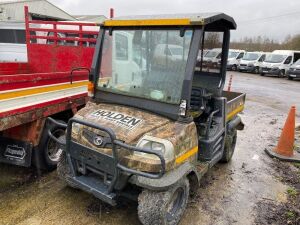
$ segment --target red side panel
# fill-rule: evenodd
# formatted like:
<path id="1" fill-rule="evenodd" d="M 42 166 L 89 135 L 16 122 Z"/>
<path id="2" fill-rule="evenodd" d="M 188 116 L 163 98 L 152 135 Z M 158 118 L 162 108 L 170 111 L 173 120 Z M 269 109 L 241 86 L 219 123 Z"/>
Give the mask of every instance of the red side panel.
<path id="1" fill-rule="evenodd" d="M 39 44 L 28 44 L 28 55 L 29 63 L 31 68 L 35 73 L 58 72 L 65 72 L 70 71 L 74 68 L 79 67 L 85 67 L 90 68 L 91 66 L 94 50 L 94 48 L 77 46 L 66 46 Z"/>

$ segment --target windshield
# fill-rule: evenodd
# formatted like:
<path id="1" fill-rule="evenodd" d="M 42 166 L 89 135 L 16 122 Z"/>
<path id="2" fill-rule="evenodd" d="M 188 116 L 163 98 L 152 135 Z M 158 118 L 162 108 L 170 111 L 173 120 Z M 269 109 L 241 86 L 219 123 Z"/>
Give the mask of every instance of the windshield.
<path id="1" fill-rule="evenodd" d="M 300 59 L 299 59 L 293 64 L 296 66 L 300 66 Z"/>
<path id="2" fill-rule="evenodd" d="M 236 58 L 239 53 L 240 52 L 237 52 L 229 51 L 228 56 L 228 58 Z"/>
<path id="3" fill-rule="evenodd" d="M 208 51 L 205 55 L 206 58 L 213 58 L 217 56 L 218 56 L 219 52 L 217 51 Z"/>
<path id="4" fill-rule="evenodd" d="M 284 55 L 274 54 L 270 54 L 266 56 L 265 62 L 274 63 L 279 63 L 283 62 L 286 58 L 288 56 Z"/>
<path id="5" fill-rule="evenodd" d="M 101 63 L 101 69 L 97 86 L 98 90 L 136 97 L 143 98 L 175 104 L 179 104 L 181 99 L 181 94 L 185 72 L 191 41 L 193 30 L 186 30 L 183 37 L 180 36 L 180 30 L 161 30 L 155 29 L 151 30 L 147 29 L 143 30 L 120 30 L 115 29 L 110 36 L 108 31 L 105 32 Z"/>
<path id="6" fill-rule="evenodd" d="M 251 61 L 256 60 L 261 56 L 261 54 L 255 53 L 246 53 L 244 57 L 242 59 L 247 61 Z"/>

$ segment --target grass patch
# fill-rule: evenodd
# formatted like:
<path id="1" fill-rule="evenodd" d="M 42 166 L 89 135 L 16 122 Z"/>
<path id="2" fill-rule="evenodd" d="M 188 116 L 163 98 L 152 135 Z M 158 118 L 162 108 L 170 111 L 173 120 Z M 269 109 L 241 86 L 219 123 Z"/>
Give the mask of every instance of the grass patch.
<path id="1" fill-rule="evenodd" d="M 296 215 L 295 214 L 295 213 L 291 211 L 287 211 L 289 212 L 286 212 L 286 215 L 288 219 L 294 219 Z"/>
<path id="2" fill-rule="evenodd" d="M 294 188 L 293 187 L 289 187 L 287 190 L 287 194 L 291 197 L 296 197 L 298 194 L 297 190 Z"/>
<path id="3" fill-rule="evenodd" d="M 300 163 L 293 163 L 296 168 L 300 169 Z"/>

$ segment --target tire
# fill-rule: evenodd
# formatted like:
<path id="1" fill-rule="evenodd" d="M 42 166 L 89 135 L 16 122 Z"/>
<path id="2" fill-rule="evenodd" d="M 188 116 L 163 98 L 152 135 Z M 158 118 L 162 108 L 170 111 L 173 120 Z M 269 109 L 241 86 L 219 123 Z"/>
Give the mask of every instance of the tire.
<path id="1" fill-rule="evenodd" d="M 288 76 L 288 80 L 293 80 L 295 78 Z"/>
<path id="2" fill-rule="evenodd" d="M 284 70 L 280 70 L 279 75 L 280 78 L 283 78 L 285 75 L 285 71 Z"/>
<path id="3" fill-rule="evenodd" d="M 65 151 L 63 151 L 59 159 L 57 166 L 57 173 L 59 178 L 67 185 L 71 187 L 76 189 L 78 188 L 76 184 L 70 179 L 72 175 L 71 172 L 71 170 L 68 164 Z"/>
<path id="4" fill-rule="evenodd" d="M 65 134 L 65 130 L 59 127 L 54 124 L 51 124 L 46 122 L 44 127 L 40 141 L 38 146 L 34 149 L 33 157 L 33 162 L 35 166 L 39 169 L 48 171 L 52 171 L 56 169 L 59 158 L 60 155 L 62 151 L 58 143 L 51 139 L 48 134 L 48 130 L 51 129 L 53 134 L 55 137 L 59 138 Z"/>
<path id="5" fill-rule="evenodd" d="M 237 71 L 237 65 L 233 65 L 231 69 L 233 70 L 231 71 Z"/>
<path id="6" fill-rule="evenodd" d="M 158 192 L 145 189 L 141 193 L 138 198 L 138 213 L 139 219 L 143 225 L 177 225 L 179 222 L 187 206 L 189 195 L 190 188 L 188 179 L 185 177 L 175 185 L 168 190 L 163 192 Z"/>
<path id="7" fill-rule="evenodd" d="M 255 67 L 254 72 L 255 74 L 259 74 L 259 67 Z"/>
<path id="8" fill-rule="evenodd" d="M 237 139 L 237 131 L 235 128 L 232 132 L 228 132 L 226 137 L 225 140 L 225 144 L 222 159 L 221 158 L 220 162 L 225 163 L 231 162 L 230 161 L 234 153 L 235 148 Z"/>
<path id="9" fill-rule="evenodd" d="M 261 76 L 265 76 L 265 74 L 264 73 L 260 73 Z"/>

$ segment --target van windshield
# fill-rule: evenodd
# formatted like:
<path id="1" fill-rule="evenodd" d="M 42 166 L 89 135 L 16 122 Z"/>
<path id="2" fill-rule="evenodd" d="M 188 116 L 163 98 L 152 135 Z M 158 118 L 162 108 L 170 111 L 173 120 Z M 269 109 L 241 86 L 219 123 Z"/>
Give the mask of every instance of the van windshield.
<path id="1" fill-rule="evenodd" d="M 244 57 L 243 56 L 243 60 L 249 61 L 256 60 L 261 56 L 260 54 L 256 53 L 246 53 Z"/>
<path id="2" fill-rule="evenodd" d="M 129 30 L 114 29 L 110 35 L 108 30 L 105 30 L 104 39 L 102 50 L 101 66 L 98 80 L 97 89 L 102 91 L 159 101 L 174 104 L 180 103 L 183 83 L 185 75 L 185 70 L 193 32 L 192 30 L 186 30 L 182 38 L 179 29 L 169 29 L 163 30 L 153 29 L 137 30 L 133 29 Z"/>
<path id="3" fill-rule="evenodd" d="M 208 51 L 205 55 L 206 58 L 213 58 L 218 56 L 219 52 L 217 51 Z"/>
<path id="4" fill-rule="evenodd" d="M 239 52 L 229 51 L 228 56 L 228 58 L 236 58 L 238 56 Z"/>
<path id="5" fill-rule="evenodd" d="M 293 64 L 296 66 L 300 66 L 300 59 L 299 59 Z"/>
<path id="6" fill-rule="evenodd" d="M 284 61 L 287 57 L 287 55 L 274 54 L 270 54 L 266 56 L 265 62 L 272 63 L 280 63 Z"/>

